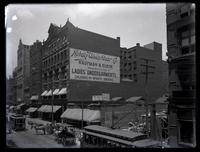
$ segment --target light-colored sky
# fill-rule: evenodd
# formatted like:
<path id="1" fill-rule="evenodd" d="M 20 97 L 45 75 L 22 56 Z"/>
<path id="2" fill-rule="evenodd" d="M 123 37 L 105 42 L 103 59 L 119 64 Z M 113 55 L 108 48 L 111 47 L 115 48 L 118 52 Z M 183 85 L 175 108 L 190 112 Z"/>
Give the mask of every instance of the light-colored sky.
<path id="1" fill-rule="evenodd" d="M 30 45 L 37 40 L 42 41 L 47 38 L 48 34 L 48 30 L 50 23 L 54 23 L 59 26 L 63 26 L 69 17 L 70 22 L 76 26 L 83 29 L 115 38 L 118 36 L 121 38 L 121 47 L 132 47 L 136 45 L 136 43 L 140 43 L 142 46 L 146 44 L 155 41 L 163 44 L 163 59 L 166 60 L 166 22 L 165 3 L 158 3 L 144 4 L 136 3 L 134 4 L 55 4 L 36 5 L 31 4 L 27 5 L 23 4 L 14 4 L 8 5 L 5 9 L 6 37 L 6 70 L 7 68 L 6 76 L 11 75 L 13 70 L 17 64 L 17 50 L 20 37 L 24 44 Z"/>

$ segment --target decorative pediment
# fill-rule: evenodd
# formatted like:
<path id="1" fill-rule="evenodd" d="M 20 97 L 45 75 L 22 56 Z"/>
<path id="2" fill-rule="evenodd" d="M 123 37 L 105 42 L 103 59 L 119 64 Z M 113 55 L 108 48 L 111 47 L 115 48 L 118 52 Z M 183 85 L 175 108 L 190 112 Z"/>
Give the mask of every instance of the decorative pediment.
<path id="1" fill-rule="evenodd" d="M 49 35 L 51 35 L 57 32 L 60 28 L 61 27 L 59 27 L 55 24 L 51 23 L 48 31 Z"/>

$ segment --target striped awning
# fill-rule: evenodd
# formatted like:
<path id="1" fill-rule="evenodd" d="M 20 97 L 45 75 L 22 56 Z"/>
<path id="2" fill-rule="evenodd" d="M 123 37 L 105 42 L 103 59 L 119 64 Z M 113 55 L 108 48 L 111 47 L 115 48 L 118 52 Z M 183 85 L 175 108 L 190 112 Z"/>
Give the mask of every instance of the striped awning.
<path id="1" fill-rule="evenodd" d="M 52 96 L 52 90 L 49 90 L 47 94 L 44 96 Z"/>
<path id="2" fill-rule="evenodd" d="M 48 92 L 46 89 L 41 95 L 41 96 L 45 96 Z"/>
<path id="3" fill-rule="evenodd" d="M 55 89 L 53 93 L 53 95 L 58 95 L 59 91 L 59 89 Z"/>
<path id="4" fill-rule="evenodd" d="M 36 111 L 47 113 L 51 113 L 52 111 L 52 106 L 50 105 L 43 105 Z M 54 113 L 60 109 L 62 107 L 60 106 L 54 105 L 53 108 L 53 113 Z"/>
<path id="5" fill-rule="evenodd" d="M 87 122 L 96 122 L 100 121 L 100 112 L 101 111 L 97 110 L 83 109 L 83 120 Z M 77 120 L 81 121 L 79 120 L 82 120 L 82 109 L 77 108 L 73 109 L 69 109 L 71 108 L 67 109 L 61 116 L 61 118 L 68 119 Z"/>
<path id="6" fill-rule="evenodd" d="M 62 88 L 58 94 L 59 95 L 67 94 L 67 88 Z"/>
<path id="7" fill-rule="evenodd" d="M 20 102 L 23 100 L 20 98 L 18 98 L 17 101 Z"/>
<path id="8" fill-rule="evenodd" d="M 137 96 L 139 97 L 131 97 L 126 100 L 126 102 L 133 103 L 141 103 L 142 105 L 144 98 L 143 100 L 142 96 Z"/>
<path id="9" fill-rule="evenodd" d="M 160 103 L 160 104 L 164 103 L 164 104 L 168 103 L 168 97 L 167 96 L 163 96 L 159 98 L 154 102 L 156 103 Z"/>
<path id="10" fill-rule="evenodd" d="M 30 100 L 38 100 L 38 95 L 35 95 L 31 97 Z"/>
<path id="11" fill-rule="evenodd" d="M 27 109 L 26 112 L 28 112 L 32 113 L 36 111 L 38 109 L 34 107 L 31 107 Z"/>
<path id="12" fill-rule="evenodd" d="M 110 100 L 114 101 L 118 101 L 123 99 L 123 97 L 114 97 Z"/>
<path id="13" fill-rule="evenodd" d="M 22 109 L 20 108 L 26 104 L 24 103 L 22 103 L 16 106 L 16 108 L 17 110 Z"/>

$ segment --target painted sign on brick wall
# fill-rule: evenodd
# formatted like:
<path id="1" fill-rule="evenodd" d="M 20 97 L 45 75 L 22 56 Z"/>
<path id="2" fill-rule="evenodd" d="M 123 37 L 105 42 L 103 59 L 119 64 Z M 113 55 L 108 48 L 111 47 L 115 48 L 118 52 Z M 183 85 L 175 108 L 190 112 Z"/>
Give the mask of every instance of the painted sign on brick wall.
<path id="1" fill-rule="evenodd" d="M 95 81 L 103 82 L 120 83 L 120 58 L 116 56 L 107 55 L 88 51 L 71 48 L 70 49 L 70 79 L 76 80 Z"/>

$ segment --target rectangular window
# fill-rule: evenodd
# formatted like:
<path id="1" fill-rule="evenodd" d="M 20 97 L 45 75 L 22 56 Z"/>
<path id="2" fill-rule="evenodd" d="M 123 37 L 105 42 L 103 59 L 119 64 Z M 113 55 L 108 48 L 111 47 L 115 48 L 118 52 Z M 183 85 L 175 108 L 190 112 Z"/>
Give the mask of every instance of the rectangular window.
<path id="1" fill-rule="evenodd" d="M 184 31 L 181 33 L 181 37 L 184 38 L 189 36 L 189 31 Z"/>
<path id="2" fill-rule="evenodd" d="M 185 54 L 189 53 L 189 47 L 186 47 L 182 48 L 181 52 L 182 50 L 182 55 Z"/>
<path id="3" fill-rule="evenodd" d="M 179 139 L 181 143 L 191 143 L 189 144 L 193 143 L 193 122 L 191 121 L 179 121 L 180 126 L 179 131 L 180 134 Z"/>
<path id="4" fill-rule="evenodd" d="M 137 82 L 137 76 L 138 75 L 134 74 L 134 81 Z"/>
<path id="5" fill-rule="evenodd" d="M 191 37 L 191 44 L 195 44 L 195 35 L 194 35 L 192 36 Z"/>
<path id="6" fill-rule="evenodd" d="M 191 45 L 191 52 L 195 52 L 195 45 Z"/>
<path id="7" fill-rule="evenodd" d="M 189 38 L 184 38 L 186 39 L 182 39 L 181 44 L 182 47 L 190 45 L 189 44 Z"/>

